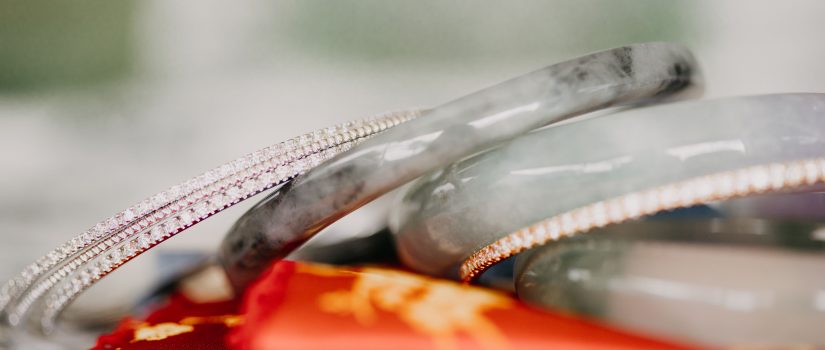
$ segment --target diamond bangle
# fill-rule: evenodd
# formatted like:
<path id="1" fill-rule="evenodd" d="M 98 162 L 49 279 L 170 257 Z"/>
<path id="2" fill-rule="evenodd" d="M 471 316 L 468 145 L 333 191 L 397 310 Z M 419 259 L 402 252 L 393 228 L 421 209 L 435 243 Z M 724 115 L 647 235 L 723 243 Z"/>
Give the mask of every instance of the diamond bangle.
<path id="1" fill-rule="evenodd" d="M 392 113 L 378 117 L 339 125 L 310 133 L 265 148 L 220 166 L 148 198 L 121 212 L 104 220 L 58 247 L 25 268 L 21 274 L 7 282 L 0 290 L 0 313 L 7 325 L 18 326 L 36 308 L 37 325 L 46 331 L 54 327 L 57 315 L 83 291 L 131 259 L 190 227 L 229 207 L 265 190 L 282 185 L 311 168 L 374 135 L 418 116 L 418 111 Z"/>

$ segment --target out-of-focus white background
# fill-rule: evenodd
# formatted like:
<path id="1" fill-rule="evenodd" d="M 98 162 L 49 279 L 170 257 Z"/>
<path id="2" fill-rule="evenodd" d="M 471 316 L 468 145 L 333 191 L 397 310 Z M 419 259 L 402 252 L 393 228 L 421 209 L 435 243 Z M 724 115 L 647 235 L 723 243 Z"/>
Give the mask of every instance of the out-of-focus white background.
<path id="1" fill-rule="evenodd" d="M 51 248 L 107 216 L 177 182 L 263 146 L 337 122 L 401 108 L 434 105 L 565 58 L 633 42 L 674 40 L 692 47 L 703 66 L 708 97 L 778 92 L 825 92 L 825 1 L 702 1 L 613 0 L 500 2 L 496 1 L 280 1 L 109 1 L 103 0 L 67 2 L 1 0 L 0 5 L 0 281 Z M 252 202 L 233 208 L 158 248 L 212 251 L 229 226 Z"/>

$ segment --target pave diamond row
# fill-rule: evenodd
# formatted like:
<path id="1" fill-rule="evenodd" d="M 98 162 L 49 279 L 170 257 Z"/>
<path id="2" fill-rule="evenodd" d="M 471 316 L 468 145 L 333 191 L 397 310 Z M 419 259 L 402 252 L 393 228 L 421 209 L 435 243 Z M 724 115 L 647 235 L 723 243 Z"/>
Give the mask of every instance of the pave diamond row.
<path id="1" fill-rule="evenodd" d="M 825 183 L 825 158 L 813 158 L 805 160 L 756 166 L 699 177 L 638 192 L 629 193 L 612 199 L 598 202 L 566 212 L 513 232 L 472 254 L 462 265 L 460 271 L 462 280 L 468 283 L 489 267 L 501 261 L 531 248 L 607 225 L 620 223 L 664 211 L 677 209 L 714 201 L 725 200 L 767 192 L 772 192 Z"/>
<path id="2" fill-rule="evenodd" d="M 0 289 L 0 307 L 8 323 L 16 325 L 39 299 L 48 292 L 43 313 L 43 325 L 51 325 L 59 312 L 81 292 L 101 278 L 132 258 L 185 229 L 257 193 L 279 185 L 349 148 L 352 144 L 417 116 L 417 111 L 392 113 L 384 116 L 344 124 L 306 134 L 252 153 L 216 168 L 149 198 L 101 222 L 52 251 L 29 266 L 19 275 Z"/>

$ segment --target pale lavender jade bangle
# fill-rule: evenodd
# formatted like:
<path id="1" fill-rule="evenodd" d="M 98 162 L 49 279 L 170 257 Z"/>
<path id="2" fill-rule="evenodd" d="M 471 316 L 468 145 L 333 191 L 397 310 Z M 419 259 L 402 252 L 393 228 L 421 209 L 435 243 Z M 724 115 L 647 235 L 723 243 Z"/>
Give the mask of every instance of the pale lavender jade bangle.
<path id="1" fill-rule="evenodd" d="M 772 192 L 797 190 L 810 186 L 821 186 L 825 180 L 825 94 L 779 94 L 671 104 L 624 111 L 617 114 L 546 129 L 518 139 L 500 148 L 464 161 L 422 180 L 405 198 L 394 216 L 399 248 L 403 261 L 416 269 L 435 273 L 461 263 L 461 277 L 467 281 L 494 264 L 525 250 L 592 229 L 682 207 Z"/>

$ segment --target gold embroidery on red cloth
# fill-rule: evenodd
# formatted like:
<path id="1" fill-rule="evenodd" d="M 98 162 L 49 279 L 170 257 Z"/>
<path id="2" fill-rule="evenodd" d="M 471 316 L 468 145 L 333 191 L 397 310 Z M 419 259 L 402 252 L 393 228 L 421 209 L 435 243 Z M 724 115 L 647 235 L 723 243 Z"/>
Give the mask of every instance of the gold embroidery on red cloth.
<path id="1" fill-rule="evenodd" d="M 377 322 L 376 309 L 396 314 L 398 318 L 418 332 L 431 336 L 438 350 L 458 349 L 456 336 L 461 333 L 467 334 L 479 343 L 483 349 L 503 349 L 510 348 L 507 340 L 495 323 L 485 316 L 484 312 L 491 309 L 505 309 L 511 306 L 513 301 L 505 295 L 480 288 L 461 285 L 453 282 L 432 279 L 405 272 L 376 268 L 364 268 L 359 272 L 353 273 L 320 266 L 304 267 L 299 271 L 324 276 L 341 275 L 351 275 L 355 277 L 351 290 L 332 291 L 321 295 L 318 301 L 320 309 L 326 312 L 342 315 L 350 315 L 363 325 L 370 326 Z"/>
<path id="2" fill-rule="evenodd" d="M 131 342 L 133 343 L 141 341 L 157 341 L 166 339 L 170 337 L 194 331 L 194 327 L 190 325 L 185 325 L 169 322 L 161 323 L 152 326 L 140 327 L 134 331 L 134 337 Z"/>
<path id="3" fill-rule="evenodd" d="M 243 324 L 244 319 L 242 315 L 221 315 L 219 316 L 191 317 L 187 317 L 183 319 L 178 323 L 186 325 L 211 324 L 218 324 L 223 323 L 227 327 L 231 328 Z"/>
<path id="4" fill-rule="evenodd" d="M 135 328 L 134 332 L 134 336 L 130 343 L 142 341 L 158 341 L 182 334 L 188 333 L 193 331 L 195 325 L 210 324 L 223 324 L 229 328 L 235 327 L 241 325 L 244 320 L 243 315 L 218 315 L 220 316 L 191 317 L 186 317 L 177 322 L 165 322 L 152 325 L 145 323 Z"/>

